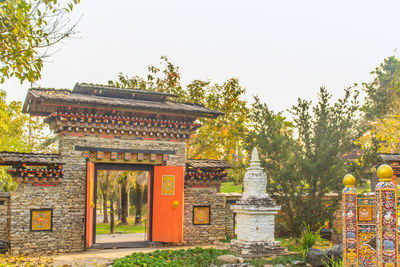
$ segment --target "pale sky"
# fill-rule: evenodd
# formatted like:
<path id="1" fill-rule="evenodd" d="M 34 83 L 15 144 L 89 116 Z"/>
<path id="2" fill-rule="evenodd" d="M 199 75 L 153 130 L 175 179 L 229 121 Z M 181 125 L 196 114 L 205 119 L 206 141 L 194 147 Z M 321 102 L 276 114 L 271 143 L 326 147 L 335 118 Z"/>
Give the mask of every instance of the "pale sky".
<path id="1" fill-rule="evenodd" d="M 254 94 L 275 111 L 284 110 L 297 103 L 298 97 L 314 100 L 321 85 L 325 85 L 335 97 L 342 96 L 344 88 L 353 84 L 371 80 L 370 72 L 386 58 L 400 48 L 400 1 L 336 0 L 250 1 L 220 0 L 184 1 L 172 0 L 144 1 L 122 0 L 107 1 L 103 0 L 81 0 L 81 4 L 74 10 L 74 17 L 83 16 L 78 26 L 79 38 L 64 42 L 57 53 L 46 62 L 41 80 L 37 81 L 35 86 L 72 89 L 76 82 L 104 84 L 111 79 L 115 80 L 119 72 L 130 75 L 144 75 L 147 64 L 158 64 L 160 56 L 167 55 L 171 61 L 180 67 L 183 85 L 194 79 L 208 79 L 214 83 L 221 83 L 231 77 L 237 77 L 247 90 L 247 99 L 252 100 Z M 30 83 L 22 84 L 15 80 L 9 80 L 0 87 L 8 91 L 8 100 L 23 101 Z"/>

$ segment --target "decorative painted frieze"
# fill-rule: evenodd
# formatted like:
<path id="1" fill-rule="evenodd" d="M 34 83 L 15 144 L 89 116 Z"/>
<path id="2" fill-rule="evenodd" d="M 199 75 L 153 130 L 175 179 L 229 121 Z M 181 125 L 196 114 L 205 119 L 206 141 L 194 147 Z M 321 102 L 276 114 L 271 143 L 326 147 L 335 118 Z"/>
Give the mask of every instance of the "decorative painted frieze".
<path id="1" fill-rule="evenodd" d="M 64 175 L 64 171 L 61 164 L 54 164 L 39 166 L 33 166 L 25 164 L 22 164 L 22 167 L 12 167 L 7 169 L 7 173 L 11 175 L 18 183 L 31 184 L 56 184 L 60 183 Z"/>
<path id="2" fill-rule="evenodd" d="M 144 137 L 158 139 L 162 140 L 169 139 L 185 140 L 189 138 L 192 133 L 202 125 L 180 120 L 167 120 L 143 118 L 110 116 L 86 114 L 64 113 L 59 113 L 55 112 L 48 116 L 45 120 L 56 133 L 68 132 L 91 135 L 102 135 L 123 136 Z"/>
<path id="3" fill-rule="evenodd" d="M 117 152 L 111 151 L 113 152 L 93 151 L 82 151 L 82 157 L 86 158 L 100 162 L 119 163 L 139 163 L 144 164 L 148 163 L 155 164 L 163 164 L 163 160 L 164 161 L 168 160 L 168 155 L 163 154 L 147 153 L 139 153 L 121 152 Z"/>

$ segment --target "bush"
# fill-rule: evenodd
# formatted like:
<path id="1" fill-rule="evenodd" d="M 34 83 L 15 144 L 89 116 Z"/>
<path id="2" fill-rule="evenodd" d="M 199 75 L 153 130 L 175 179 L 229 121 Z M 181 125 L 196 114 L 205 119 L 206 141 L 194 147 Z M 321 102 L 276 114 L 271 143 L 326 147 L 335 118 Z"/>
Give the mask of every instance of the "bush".
<path id="1" fill-rule="evenodd" d="M 322 228 L 321 228 L 315 232 L 311 230 L 311 229 L 310 225 L 304 225 L 303 231 L 301 233 L 299 238 L 297 238 L 297 241 L 300 245 L 302 249 L 303 255 L 305 256 L 308 251 L 319 239 L 319 233 Z"/>
<path id="2" fill-rule="evenodd" d="M 221 255 L 232 254 L 229 250 L 219 250 L 212 248 L 205 249 L 197 247 L 196 248 L 184 250 L 185 249 L 173 250 L 157 250 L 153 252 L 149 253 L 134 253 L 130 255 L 120 259 L 114 260 L 113 265 L 118 267 L 123 266 L 147 266 L 176 267 L 185 266 L 207 267 L 213 264 L 217 265 L 221 263 L 216 258 Z"/>
<path id="3" fill-rule="evenodd" d="M 324 265 L 327 267 L 340 267 L 344 266 L 343 263 L 344 262 L 340 259 L 334 259 L 336 260 L 330 259 L 328 257 L 328 263 L 327 261 Z"/>

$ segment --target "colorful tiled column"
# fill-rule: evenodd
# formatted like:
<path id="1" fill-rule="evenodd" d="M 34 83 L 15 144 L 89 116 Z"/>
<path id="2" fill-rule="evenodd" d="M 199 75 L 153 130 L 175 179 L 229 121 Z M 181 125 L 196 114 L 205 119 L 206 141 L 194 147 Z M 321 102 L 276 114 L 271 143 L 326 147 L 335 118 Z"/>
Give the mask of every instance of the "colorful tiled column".
<path id="1" fill-rule="evenodd" d="M 357 193 L 355 188 L 355 184 L 356 180 L 354 176 L 350 174 L 344 176 L 343 182 L 345 186 L 343 193 L 343 257 L 343 267 L 356 267 L 357 265 L 357 206 Z"/>
<path id="2" fill-rule="evenodd" d="M 392 183 L 393 171 L 389 165 L 384 164 L 379 167 L 377 173 L 380 182 L 376 186 L 376 197 L 377 223 L 376 221 L 377 229 L 377 233 L 376 242 L 378 266 L 398 266 L 398 243 L 397 220 L 397 193 L 396 186 Z"/>

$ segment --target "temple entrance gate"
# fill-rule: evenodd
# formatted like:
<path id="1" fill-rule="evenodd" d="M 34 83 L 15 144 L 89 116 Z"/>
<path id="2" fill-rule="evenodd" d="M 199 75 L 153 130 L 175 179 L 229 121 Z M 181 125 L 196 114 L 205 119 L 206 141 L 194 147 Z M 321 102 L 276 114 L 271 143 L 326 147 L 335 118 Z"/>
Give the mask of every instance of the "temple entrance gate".
<path id="1" fill-rule="evenodd" d="M 188 243 L 211 242 L 225 237 L 225 221 L 231 221 L 232 213 L 229 207 L 225 208 L 225 196 L 218 193 L 218 188 L 222 180 L 227 177 L 226 169 L 230 167 L 224 162 L 208 160 L 187 160 L 186 151 L 186 143 L 190 137 L 201 125 L 196 122 L 198 118 L 216 118 L 224 113 L 208 109 L 200 105 L 168 100 L 178 96 L 168 93 L 131 89 L 123 89 L 106 86 L 89 84 L 76 84 L 73 90 L 33 88 L 29 89 L 22 111 L 33 116 L 43 116 L 45 121 L 57 136 L 59 150 L 57 154 L 45 154 L 0 152 L 0 164 L 12 166 L 7 171 L 19 183 L 18 190 L 9 194 L 9 200 L 0 199 L 7 207 L 0 210 L 11 211 L 10 220 L 0 222 L 0 226 L 8 229 L 5 234 L 0 232 L 2 238 L 10 244 L 12 254 L 21 254 L 65 252 L 81 251 L 92 246 L 95 241 L 94 231 L 96 196 L 96 169 L 102 166 L 123 166 L 130 168 L 142 165 L 151 168 L 153 176 L 149 209 L 150 220 L 148 230 L 148 240 L 167 243 Z"/>
<path id="2" fill-rule="evenodd" d="M 148 222 L 146 227 L 147 231 L 147 241 L 151 242 L 155 241 L 157 242 L 180 243 L 183 241 L 183 213 L 184 201 L 183 196 L 184 174 L 184 170 L 182 166 L 159 166 L 148 164 L 134 164 L 102 163 L 87 161 L 86 211 L 85 238 L 85 244 L 86 248 L 91 248 L 93 244 L 96 244 L 96 222 L 97 174 L 98 170 L 131 171 L 145 171 L 149 172 L 148 180 Z M 123 242 L 126 244 L 110 244 L 109 247 L 117 247 L 121 245 L 125 247 L 135 247 L 146 246 L 148 242 Z"/>

